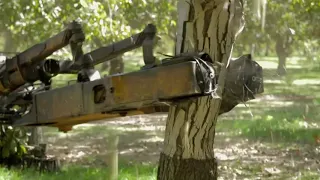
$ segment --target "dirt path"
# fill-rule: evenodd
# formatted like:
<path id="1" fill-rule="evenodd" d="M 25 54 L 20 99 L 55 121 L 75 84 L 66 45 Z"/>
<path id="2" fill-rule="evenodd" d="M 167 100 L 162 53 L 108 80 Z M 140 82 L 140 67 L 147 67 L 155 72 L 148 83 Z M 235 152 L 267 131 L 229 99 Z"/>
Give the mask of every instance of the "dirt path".
<path id="1" fill-rule="evenodd" d="M 60 157 L 66 163 L 73 163 L 94 166 L 107 165 L 106 156 L 108 152 L 108 141 L 115 135 L 119 135 L 119 156 L 120 162 L 129 164 L 134 163 L 156 164 L 157 163 L 162 146 L 166 115 L 149 115 L 147 116 L 142 116 L 126 117 L 106 122 L 102 121 L 88 124 L 79 125 L 74 128 L 75 129 L 67 134 L 54 132 L 55 130 L 46 128 L 45 142 L 50 144 L 48 151 L 49 154 Z M 220 174 L 222 179 L 243 179 L 247 178 L 254 179 L 294 179 L 293 177 L 301 177 L 309 174 L 311 179 L 317 179 L 316 176 L 320 177 L 320 146 L 303 145 L 296 145 L 292 144 L 289 146 L 281 144 L 270 144 L 258 142 L 252 142 L 246 139 L 235 137 L 230 137 L 226 132 L 217 132 L 215 145 L 216 143 L 215 153 L 219 161 L 219 165 Z"/>

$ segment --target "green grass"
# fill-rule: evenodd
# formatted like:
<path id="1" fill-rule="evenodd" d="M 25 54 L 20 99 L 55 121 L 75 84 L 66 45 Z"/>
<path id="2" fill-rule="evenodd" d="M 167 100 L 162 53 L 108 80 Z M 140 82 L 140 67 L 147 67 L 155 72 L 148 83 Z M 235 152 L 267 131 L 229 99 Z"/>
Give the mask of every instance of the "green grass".
<path id="1" fill-rule="evenodd" d="M 269 121 L 267 116 L 265 119 L 250 120 L 228 121 L 222 121 L 217 124 L 217 132 L 232 132 L 231 135 L 234 136 L 239 136 L 247 138 L 251 140 L 260 140 L 260 141 L 277 143 L 281 142 L 294 143 L 302 143 L 315 144 L 315 139 L 313 138 L 317 135 L 320 136 L 319 128 L 304 128 L 302 121 L 298 120 L 289 121 L 285 119 L 280 120 L 276 119 L 270 119 Z"/>
<path id="2" fill-rule="evenodd" d="M 254 140 L 260 140 L 270 142 L 306 143 L 315 144 L 315 136 L 320 136 L 320 82 L 319 67 L 312 68 L 307 61 L 296 58 L 291 58 L 287 60 L 288 66 L 286 77 L 280 77 L 276 75 L 276 67 L 277 59 L 274 57 L 257 58 L 258 63 L 264 64 L 264 78 L 267 82 L 264 83 L 265 95 L 275 96 L 274 100 L 254 102 L 249 102 L 250 108 L 238 107 L 232 111 L 236 112 L 236 116 L 225 117 L 217 123 L 217 132 L 227 132 L 233 136 L 240 136 Z M 253 112 L 253 117 L 249 116 L 247 111 Z M 300 66 L 300 69 L 292 68 L 294 66 Z M 278 98 L 285 98 L 283 99 L 276 99 Z"/>
<path id="3" fill-rule="evenodd" d="M 216 128 L 217 132 L 231 132 L 231 136 L 239 136 L 251 139 L 252 140 L 258 140 L 266 142 L 273 142 L 302 143 L 315 144 L 315 136 L 320 136 L 320 115 L 319 99 L 314 99 L 307 103 L 305 102 L 293 102 L 291 105 L 283 107 L 276 107 L 264 106 L 269 103 L 259 102 L 252 104 L 250 109 L 253 114 L 252 118 L 248 113 L 248 108 L 239 108 L 235 109 L 237 115 L 237 118 L 227 116 L 218 121 Z"/>
<path id="4" fill-rule="evenodd" d="M 9 170 L 5 168 L 0 168 L 0 180 L 61 180 L 59 179 L 68 180 L 75 180 L 73 179 L 82 180 L 103 180 L 107 179 L 108 175 L 108 168 L 81 167 L 73 165 L 73 166 L 64 167 L 60 172 L 52 173 L 40 173 L 31 169 L 25 170 Z M 149 165 L 142 165 L 120 165 L 119 170 L 119 180 L 149 180 L 156 179 L 157 167 Z"/>

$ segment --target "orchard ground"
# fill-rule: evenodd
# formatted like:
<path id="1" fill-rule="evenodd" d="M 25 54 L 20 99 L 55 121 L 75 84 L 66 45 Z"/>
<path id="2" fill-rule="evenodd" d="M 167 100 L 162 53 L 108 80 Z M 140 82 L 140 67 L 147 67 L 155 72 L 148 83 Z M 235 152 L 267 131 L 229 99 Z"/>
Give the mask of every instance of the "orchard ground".
<path id="1" fill-rule="evenodd" d="M 289 58 L 288 63 L 288 76 L 279 78 L 276 74 L 277 61 L 275 57 L 255 58 L 264 69 L 265 93 L 249 103 L 238 105 L 234 110 L 221 116 L 218 121 L 216 129 L 215 148 L 215 154 L 219 162 L 219 169 L 220 179 L 320 179 L 320 65 L 300 58 Z M 0 167 L 0 179 L 83 179 L 105 179 L 109 167 L 108 160 L 108 153 L 110 149 L 108 143 L 115 136 L 119 136 L 119 179 L 136 179 L 143 180 L 156 179 L 157 169 L 157 164 L 162 147 L 166 118 L 165 114 L 148 115 L 118 118 L 110 121 L 101 121 L 75 126 L 73 130 L 66 134 L 59 132 L 54 128 L 44 127 L 44 142 L 49 144 L 48 153 L 61 159 L 63 166 L 62 171 L 57 173 L 37 173 L 32 170 L 7 170 Z"/>

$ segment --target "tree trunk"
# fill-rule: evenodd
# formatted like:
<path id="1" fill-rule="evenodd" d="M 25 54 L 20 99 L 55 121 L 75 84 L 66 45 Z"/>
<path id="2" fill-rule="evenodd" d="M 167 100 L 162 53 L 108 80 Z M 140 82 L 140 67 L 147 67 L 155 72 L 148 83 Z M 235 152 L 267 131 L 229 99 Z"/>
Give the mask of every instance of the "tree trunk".
<path id="1" fill-rule="evenodd" d="M 253 43 L 251 45 L 251 51 L 250 49 L 251 53 L 249 53 L 253 56 L 255 56 L 256 45 L 257 44 Z"/>
<path id="2" fill-rule="evenodd" d="M 278 64 L 277 71 L 278 75 L 282 76 L 286 75 L 286 60 L 287 56 L 285 43 L 283 38 L 279 37 L 278 38 L 276 41 L 276 51 L 278 58 Z"/>
<path id="3" fill-rule="evenodd" d="M 175 102 L 170 108 L 167 120 L 164 143 L 164 149 L 160 156 L 157 180 L 210 180 L 217 179 L 217 162 L 215 158 L 213 149 L 214 143 L 216 121 L 218 116 L 221 103 L 221 99 L 225 84 L 226 73 L 236 36 L 240 33 L 243 28 L 244 21 L 243 16 L 243 5 L 241 0 L 212 0 L 202 1 L 194 0 L 190 2 L 186 2 L 186 0 L 179 0 L 178 7 L 178 29 L 176 47 L 176 54 L 184 52 L 203 51 L 209 54 L 214 62 L 219 62 L 222 64 L 216 89 L 212 96 L 199 97 Z"/>
<path id="4" fill-rule="evenodd" d="M 118 57 L 114 59 L 111 62 L 110 60 L 110 64 L 109 75 L 120 73 L 123 73 L 124 71 L 124 65 L 122 56 L 118 56 Z"/>
<path id="5" fill-rule="evenodd" d="M 294 41 L 294 39 L 293 37 L 295 33 L 294 30 L 290 29 L 285 30 L 287 31 L 283 33 L 277 35 L 276 44 L 276 52 L 279 59 L 279 62 L 277 71 L 280 76 L 286 75 L 287 71 L 286 70 L 286 61 L 289 56 L 292 52 L 292 47 L 291 47 Z"/>
<path id="6" fill-rule="evenodd" d="M 42 142 L 42 128 L 40 127 L 30 127 L 29 131 L 31 135 L 30 136 L 28 140 L 28 145 L 34 145 L 32 146 L 36 145 L 34 146 L 41 144 Z"/>
<path id="7" fill-rule="evenodd" d="M 270 45 L 270 41 L 269 40 L 266 42 L 265 51 L 265 56 L 269 56 Z"/>
<path id="8" fill-rule="evenodd" d="M 109 66 L 109 62 L 103 62 L 105 63 L 101 63 L 101 67 L 102 68 L 99 70 L 103 72 L 108 70 Z"/>
<path id="9" fill-rule="evenodd" d="M 286 75 L 286 58 L 287 58 L 286 56 L 282 54 L 278 54 L 278 64 L 277 71 L 278 75 L 282 76 Z"/>
<path id="10" fill-rule="evenodd" d="M 5 40 L 4 47 L 4 51 L 7 52 L 12 52 L 14 51 L 13 44 L 14 43 L 13 40 L 11 32 L 7 30 L 5 30 L 3 34 L 4 36 L 4 42 Z M 12 55 L 11 53 L 10 55 Z"/>

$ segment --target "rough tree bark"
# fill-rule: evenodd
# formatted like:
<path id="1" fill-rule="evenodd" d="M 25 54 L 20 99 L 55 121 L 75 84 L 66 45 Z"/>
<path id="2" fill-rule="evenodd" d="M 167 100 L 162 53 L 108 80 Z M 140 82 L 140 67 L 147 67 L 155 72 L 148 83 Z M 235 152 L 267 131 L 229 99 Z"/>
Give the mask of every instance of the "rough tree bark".
<path id="1" fill-rule="evenodd" d="M 164 143 L 164 149 L 160 156 L 157 180 L 210 180 L 217 179 L 217 162 L 214 156 L 213 150 L 215 133 L 215 126 L 221 103 L 222 93 L 224 89 L 227 70 L 235 39 L 238 34 L 242 29 L 244 24 L 243 13 L 243 4 L 242 0 L 192 0 L 188 2 L 185 0 L 179 0 L 178 5 L 178 27 L 176 47 L 176 54 L 184 52 L 199 51 L 203 51 L 209 54 L 213 60 L 222 64 L 219 76 L 217 87 L 213 96 L 200 97 L 186 100 L 181 100 L 170 106 L 169 114 L 167 120 Z"/>

